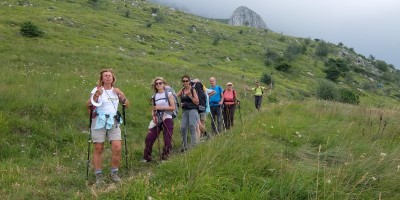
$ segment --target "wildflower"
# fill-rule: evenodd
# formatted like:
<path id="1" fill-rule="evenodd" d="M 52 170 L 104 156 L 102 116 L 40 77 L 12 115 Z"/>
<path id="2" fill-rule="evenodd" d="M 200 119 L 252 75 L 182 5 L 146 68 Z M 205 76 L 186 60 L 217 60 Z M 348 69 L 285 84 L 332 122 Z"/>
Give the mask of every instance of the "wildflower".
<path id="1" fill-rule="evenodd" d="M 380 155 L 383 157 L 387 156 L 386 155 L 386 153 L 381 153 Z"/>

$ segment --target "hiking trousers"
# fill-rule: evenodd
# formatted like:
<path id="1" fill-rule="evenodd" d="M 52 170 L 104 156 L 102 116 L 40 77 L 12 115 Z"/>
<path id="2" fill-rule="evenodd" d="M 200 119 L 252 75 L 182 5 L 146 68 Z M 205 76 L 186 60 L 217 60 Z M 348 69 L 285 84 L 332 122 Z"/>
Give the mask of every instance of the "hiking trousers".
<path id="1" fill-rule="evenodd" d="M 223 116 L 225 127 L 226 129 L 230 129 L 234 124 L 234 116 L 235 108 L 235 104 L 231 105 L 224 105 Z"/>
<path id="2" fill-rule="evenodd" d="M 197 109 L 192 109 L 190 110 L 183 110 L 182 114 L 181 127 L 181 134 L 183 146 L 183 148 L 188 149 L 188 144 L 187 133 L 188 128 L 190 133 L 191 139 L 191 146 L 195 146 L 196 144 L 196 126 L 199 119 L 199 115 Z"/>
<path id="3" fill-rule="evenodd" d="M 164 121 L 160 126 L 156 126 L 150 129 L 149 130 L 147 136 L 145 140 L 145 146 L 143 159 L 150 161 L 152 160 L 152 155 L 151 157 L 152 152 L 152 148 L 154 143 L 158 137 L 160 132 L 163 131 L 163 137 L 164 145 L 161 157 L 161 159 L 165 160 L 169 158 L 168 157 L 172 147 L 171 143 L 172 139 L 173 129 L 173 121 L 170 117 L 164 120 Z"/>
<path id="4" fill-rule="evenodd" d="M 263 96 L 257 96 L 256 94 L 255 99 L 255 106 L 257 110 L 260 110 Z"/>
<path id="5" fill-rule="evenodd" d="M 222 117 L 221 106 L 211 106 L 210 109 L 211 113 L 211 117 L 212 123 L 211 121 L 212 132 L 215 136 L 216 133 L 220 133 L 222 129 Z M 218 123 L 218 127 L 216 127 L 216 122 Z"/>

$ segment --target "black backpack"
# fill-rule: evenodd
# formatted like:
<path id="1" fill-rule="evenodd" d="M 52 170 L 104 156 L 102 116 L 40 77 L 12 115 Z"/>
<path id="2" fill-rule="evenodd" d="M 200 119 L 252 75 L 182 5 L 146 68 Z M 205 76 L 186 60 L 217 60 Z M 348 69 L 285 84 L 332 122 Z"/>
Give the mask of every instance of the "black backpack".
<path id="1" fill-rule="evenodd" d="M 207 98 L 205 92 L 203 88 L 204 88 L 202 83 L 200 82 L 198 82 L 193 85 L 193 86 L 197 93 L 199 101 L 199 104 L 197 108 L 199 113 L 205 112 L 206 110 L 206 102 Z"/>

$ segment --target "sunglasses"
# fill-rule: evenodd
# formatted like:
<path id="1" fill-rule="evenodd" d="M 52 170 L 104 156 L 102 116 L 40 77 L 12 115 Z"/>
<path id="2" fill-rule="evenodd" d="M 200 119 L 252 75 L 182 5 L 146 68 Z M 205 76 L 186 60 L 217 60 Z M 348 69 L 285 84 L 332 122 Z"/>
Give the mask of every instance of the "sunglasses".
<path id="1" fill-rule="evenodd" d="M 162 82 L 156 82 L 155 85 L 162 85 L 164 83 Z"/>
<path id="2" fill-rule="evenodd" d="M 182 82 L 189 82 L 189 80 L 182 80 Z"/>

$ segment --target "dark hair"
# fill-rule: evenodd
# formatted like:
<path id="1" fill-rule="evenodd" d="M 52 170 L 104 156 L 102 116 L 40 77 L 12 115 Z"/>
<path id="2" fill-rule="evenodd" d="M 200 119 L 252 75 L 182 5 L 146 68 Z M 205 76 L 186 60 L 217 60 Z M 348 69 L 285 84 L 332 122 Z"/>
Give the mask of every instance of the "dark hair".
<path id="1" fill-rule="evenodd" d="M 191 80 L 189 76 L 187 75 L 183 75 L 181 79 L 184 80 L 182 79 L 186 78 L 190 81 Z"/>

